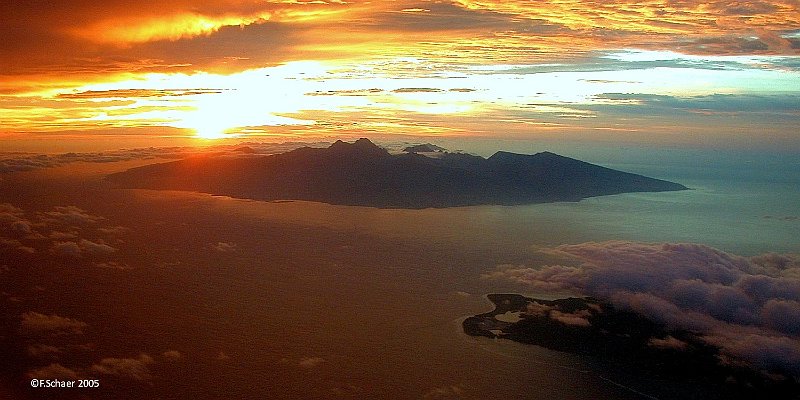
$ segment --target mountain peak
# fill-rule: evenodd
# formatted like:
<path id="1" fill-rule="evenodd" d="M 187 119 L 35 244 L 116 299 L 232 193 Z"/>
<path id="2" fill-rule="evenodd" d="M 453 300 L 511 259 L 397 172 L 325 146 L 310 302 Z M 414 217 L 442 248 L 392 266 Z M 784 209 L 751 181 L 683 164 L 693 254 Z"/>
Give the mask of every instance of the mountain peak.
<path id="1" fill-rule="evenodd" d="M 375 155 L 389 155 L 386 150 L 376 145 L 367 138 L 361 138 L 352 143 L 348 143 L 341 140 L 338 140 L 329 146 L 328 150 L 335 153 L 345 153 L 349 154 L 351 153 Z"/>
<path id="2" fill-rule="evenodd" d="M 529 155 L 525 155 L 504 151 L 498 151 L 488 158 L 488 160 L 493 161 L 510 161 L 517 160 L 523 158 L 529 157 Z"/>
<path id="3" fill-rule="evenodd" d="M 379 147 L 376 145 L 368 139 L 366 138 L 358 138 L 353 144 L 354 146 L 359 147 Z"/>

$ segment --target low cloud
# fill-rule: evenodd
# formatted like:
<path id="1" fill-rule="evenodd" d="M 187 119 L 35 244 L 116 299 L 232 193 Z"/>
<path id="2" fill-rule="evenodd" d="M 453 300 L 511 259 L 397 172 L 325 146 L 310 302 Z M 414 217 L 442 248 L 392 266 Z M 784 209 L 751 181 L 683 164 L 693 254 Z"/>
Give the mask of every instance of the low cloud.
<path id="1" fill-rule="evenodd" d="M 0 203 L 0 221 L 4 221 L 8 218 L 15 220 L 22 217 L 24 214 L 23 210 L 11 204 L 7 203 Z"/>
<path id="2" fill-rule="evenodd" d="M 67 256 L 77 258 L 87 255 L 107 255 L 115 252 L 118 249 L 101 242 L 96 242 L 86 239 L 82 239 L 77 242 L 55 242 L 52 248 L 53 253 L 62 256 Z"/>
<path id="3" fill-rule="evenodd" d="M 648 344 L 653 347 L 662 349 L 666 349 L 683 350 L 687 348 L 689 344 L 671 336 L 667 336 L 667 337 L 663 339 L 655 338 L 650 339 Z"/>
<path id="4" fill-rule="evenodd" d="M 57 363 L 54 363 L 47 366 L 29 371 L 27 375 L 29 379 L 50 379 L 71 380 L 79 379 L 79 374 L 75 371 L 62 365 Z"/>
<path id="5" fill-rule="evenodd" d="M 724 357 L 761 368 L 786 370 L 800 377 L 800 264 L 800 257 L 793 255 L 765 254 L 753 257 L 743 257 L 699 244 L 653 244 L 619 241 L 564 245 L 542 251 L 559 259 L 561 263 L 537 267 L 519 266 L 501 266 L 484 275 L 484 279 L 516 284 L 520 289 L 590 296 L 609 301 L 618 308 L 627 309 L 676 329 L 691 330 L 708 342 L 721 348 Z M 582 323 L 575 316 L 559 315 L 565 323 Z M 653 346 L 668 346 L 676 343 L 658 342 Z"/>
<path id="6" fill-rule="evenodd" d="M 73 231 L 69 232 L 54 231 L 49 234 L 48 238 L 55 240 L 70 240 L 77 239 L 78 237 L 78 232 Z"/>
<path id="7" fill-rule="evenodd" d="M 111 261 L 104 262 L 98 262 L 94 263 L 94 267 L 122 271 L 131 269 L 131 267 L 126 264 L 121 262 Z"/>
<path id="8" fill-rule="evenodd" d="M 12 239 L 4 238 L 0 237 L 0 248 L 8 248 L 24 253 L 32 254 L 36 252 L 35 248 L 25 245 L 20 241 L 16 239 Z"/>
<path id="9" fill-rule="evenodd" d="M 55 255 L 72 258 L 78 258 L 86 256 L 108 256 L 118 250 L 107 243 L 102 237 L 121 242 L 118 237 L 128 229 L 120 226 L 106 226 L 104 217 L 96 215 L 74 205 L 53 207 L 50 211 L 29 213 L 11 204 L 0 202 L 0 249 L 12 249 L 22 253 L 35 253 L 39 250 L 48 250 Z"/>
<path id="10" fill-rule="evenodd" d="M 318 366 L 326 362 L 325 361 L 324 359 L 320 357 L 308 357 L 306 358 L 302 358 L 298 363 L 299 366 L 310 369 Z"/>
<path id="11" fill-rule="evenodd" d="M 227 242 L 216 242 L 218 243 L 211 244 L 211 248 L 216 251 L 219 252 L 223 252 L 223 253 L 236 251 L 237 246 L 235 243 Z"/>
<path id="12" fill-rule="evenodd" d="M 117 249 L 104 243 L 100 242 L 95 242 L 85 239 L 81 239 L 78 243 L 84 253 L 94 255 L 110 254 L 115 252 Z"/>
<path id="13" fill-rule="evenodd" d="M 204 148 L 182 147 L 158 147 L 131 149 L 125 149 L 100 152 L 49 154 L 21 153 L 0 153 L 0 174 L 64 166 L 76 162 L 101 163 L 108 163 L 138 160 L 160 159 L 169 160 L 181 159 L 192 156 L 208 153 L 236 155 L 242 155 L 241 146 L 237 145 L 221 145 Z M 241 144 L 255 151 L 254 153 L 263 155 L 280 153 L 308 145 L 313 146 L 322 146 L 327 143 L 290 142 L 280 143 L 264 143 L 254 142 Z M 3 208 L 0 208 L 0 221 L 2 221 Z"/>
<path id="14" fill-rule="evenodd" d="M 59 256 L 64 256 L 76 258 L 81 257 L 82 253 L 79 245 L 75 242 L 55 242 L 52 248 L 53 253 Z"/>
<path id="15" fill-rule="evenodd" d="M 731 358 L 730 363 L 736 363 L 744 360 L 756 368 L 769 369 L 779 366 L 790 370 L 796 376 L 800 375 L 800 341 L 796 338 L 766 334 L 758 332 L 747 333 L 737 329 L 721 330 L 712 331 L 706 338 L 708 342 L 722 348 L 725 352 L 722 356 Z"/>
<path id="16" fill-rule="evenodd" d="M 102 228 L 98 228 L 97 231 L 102 233 L 110 235 L 118 235 L 123 234 L 129 231 L 129 228 L 121 226 L 114 226 L 112 227 Z"/>
<path id="17" fill-rule="evenodd" d="M 172 361 L 176 361 L 182 359 L 183 357 L 182 353 L 176 350 L 169 350 L 162 353 L 162 357 L 167 360 Z"/>
<path id="18" fill-rule="evenodd" d="M 98 363 L 92 365 L 91 370 L 99 374 L 115 376 L 140 381 L 144 381 L 153 378 L 147 365 L 154 364 L 154 359 L 146 354 L 141 354 L 136 358 L 104 358 Z"/>
<path id="19" fill-rule="evenodd" d="M 57 206 L 51 211 L 43 213 L 49 217 L 51 221 L 57 221 L 65 225 L 72 226 L 85 226 L 94 224 L 104 219 L 103 217 L 92 215 L 86 211 L 76 206 Z"/>
<path id="20" fill-rule="evenodd" d="M 84 329 L 89 325 L 81 321 L 56 315 L 47 315 L 31 311 L 22 314 L 21 318 L 20 333 L 27 335 L 58 334 L 82 334 Z"/>
<path id="21" fill-rule="evenodd" d="M 0 234 L 9 239 L 23 239 L 31 236 L 34 232 L 32 222 L 26 218 L 23 210 L 8 203 L 0 203 Z"/>
<path id="22" fill-rule="evenodd" d="M 544 316 L 549 315 L 549 312 L 553 309 L 550 306 L 536 302 L 529 302 L 526 307 L 525 313 L 529 315 L 536 316 Z"/>
<path id="23" fill-rule="evenodd" d="M 57 167 L 66 165 L 76 162 L 104 163 L 157 158 L 173 159 L 182 158 L 198 152 L 189 148 L 165 147 L 161 148 L 127 149 L 104 152 L 49 154 L 15 153 L 0 153 L 0 173 L 7 173 Z"/>
<path id="24" fill-rule="evenodd" d="M 61 353 L 61 349 L 55 346 L 48 345 L 44 344 L 35 344 L 27 347 L 26 351 L 29 356 L 37 358 L 42 357 L 54 357 Z"/>
<path id="25" fill-rule="evenodd" d="M 552 310 L 549 315 L 551 319 L 555 320 L 567 325 L 586 327 L 590 326 L 591 324 L 587 318 L 592 315 L 588 311 L 584 310 L 576 313 L 564 313 L 560 311 L 556 310 Z"/>

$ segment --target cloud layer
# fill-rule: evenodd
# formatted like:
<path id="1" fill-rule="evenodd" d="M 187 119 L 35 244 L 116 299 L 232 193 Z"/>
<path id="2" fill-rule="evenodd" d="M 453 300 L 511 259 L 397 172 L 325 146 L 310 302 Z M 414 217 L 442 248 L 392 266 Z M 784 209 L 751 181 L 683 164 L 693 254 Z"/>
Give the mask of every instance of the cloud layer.
<path id="1" fill-rule="evenodd" d="M 88 325 L 81 321 L 56 315 L 47 315 L 31 311 L 24 313 L 21 317 L 20 333 L 31 336 L 44 335 L 77 334 L 81 334 Z"/>
<path id="2" fill-rule="evenodd" d="M 276 1 L 228 0 L 216 2 L 148 1 L 133 4 L 118 2 L 57 2 L 44 8 L 39 2 L 17 2 L 3 6 L 2 14 L 10 16 L 0 28 L 0 59 L 9 61 L 0 64 L 0 134 L 28 140 L 58 131 L 64 140 L 90 137 L 86 133 L 164 140 L 183 135 L 219 138 L 229 134 L 276 136 L 477 134 L 519 136 L 565 134 L 567 140 L 616 140 L 749 145 L 758 140 L 779 147 L 798 144 L 792 129 L 798 118 L 793 109 L 762 110 L 763 103 L 796 101 L 800 50 L 800 11 L 795 1 L 773 0 L 751 2 L 701 1 L 652 2 L 576 0 L 554 2 L 462 0 L 442 1 L 406 0 L 387 2 L 351 1 Z M 681 101 L 687 96 L 767 94 L 780 91 L 778 96 L 761 100 L 747 97 L 737 105 L 719 98 L 702 98 L 710 107 L 692 108 L 696 101 Z M 31 157 L 2 168 L 26 169 L 49 161 Z M 332 67 L 317 76 L 302 68 L 310 60 Z M 608 98 L 612 93 L 631 93 L 630 99 Z M 447 79 L 460 78 L 465 85 L 453 86 Z M 275 77 L 283 66 L 290 76 Z M 506 76 L 490 78 L 476 70 Z M 407 81 L 400 84 L 388 84 L 396 77 Z M 653 95 L 673 96 L 665 99 L 647 97 Z M 662 58 L 667 53 L 684 59 Z"/>
<path id="3" fill-rule="evenodd" d="M 696 332 L 708 342 L 720 347 L 731 362 L 746 362 L 759 368 L 779 368 L 800 377 L 800 258 L 792 255 L 766 254 L 754 257 L 742 257 L 699 244 L 652 244 L 618 241 L 559 246 L 543 251 L 565 262 L 538 267 L 516 266 L 502 266 L 485 275 L 485 279 L 517 284 L 521 289 L 551 292 L 567 292 L 599 298 L 611 302 L 617 307 L 628 309 L 673 328 Z"/>
<path id="4" fill-rule="evenodd" d="M 0 203 L 0 251 L 7 252 L 17 257 L 39 253 L 49 253 L 56 256 L 56 260 L 67 261 L 74 267 L 87 264 L 105 268 L 126 269 L 125 264 L 113 259 L 118 250 L 117 245 L 122 242 L 121 238 L 128 230 L 124 227 L 110 225 L 104 217 L 92 214 L 76 206 L 56 206 L 47 211 L 31 213 L 8 203 Z M 23 318 L 23 326 L 30 325 L 37 321 L 34 317 L 42 315 L 34 313 Z"/>
<path id="5" fill-rule="evenodd" d="M 115 376 L 138 381 L 144 381 L 153 378 L 148 366 L 154 363 L 153 358 L 146 354 L 141 354 L 135 358 L 104 358 L 97 363 L 92 365 L 91 371 L 98 374 Z"/>
<path id="6" fill-rule="evenodd" d="M 798 40 L 794 34 L 800 24 L 796 2 L 781 0 L 746 2 L 710 1 L 678 1 L 646 3 L 623 0 L 607 2 L 580 0 L 553 2 L 461 0 L 451 1 L 406 0 L 389 2 L 349 1 L 265 1 L 235 0 L 190 2 L 170 0 L 136 2 L 110 1 L 101 3 L 81 1 L 51 3 L 25 2 L 4 3 L 0 10 L 5 17 L 0 33 L 6 40 L 0 46 L 3 61 L 0 76 L 30 77 L 69 73 L 74 75 L 117 74 L 135 71 L 156 72 L 199 69 L 238 70 L 299 59 L 340 57 L 369 57 L 386 51 L 402 54 L 423 53 L 436 58 L 464 58 L 477 63 L 481 54 L 495 61 L 519 58 L 521 54 L 581 53 L 600 49 L 638 48 L 708 54 L 797 54 Z"/>

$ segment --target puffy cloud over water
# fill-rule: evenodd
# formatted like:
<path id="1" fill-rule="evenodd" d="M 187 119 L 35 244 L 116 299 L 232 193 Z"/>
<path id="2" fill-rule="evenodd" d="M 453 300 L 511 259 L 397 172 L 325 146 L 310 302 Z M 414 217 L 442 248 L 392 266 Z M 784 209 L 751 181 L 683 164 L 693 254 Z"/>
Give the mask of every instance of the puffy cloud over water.
<path id="1" fill-rule="evenodd" d="M 47 366 L 29 371 L 27 374 L 30 379 L 51 379 L 74 380 L 79 378 L 79 374 L 75 371 L 62 365 L 57 363 L 54 363 Z"/>
<path id="2" fill-rule="evenodd" d="M 119 250 L 106 242 L 108 241 L 119 241 L 117 237 L 128 230 L 123 226 L 107 226 L 105 218 L 91 213 L 76 206 L 57 206 L 46 212 L 30 213 L 11 204 L 3 203 L 0 206 L 0 250 L 9 248 L 21 253 L 36 253 L 37 249 L 46 250 L 55 255 L 73 258 L 89 257 L 95 259 L 107 258 Z"/>
<path id="3" fill-rule="evenodd" d="M 139 381 L 151 380 L 152 376 L 148 366 L 154 363 L 153 358 L 146 354 L 141 354 L 136 358 L 105 358 L 92 366 L 91 370 L 99 374 L 116 376 Z"/>
<path id="4" fill-rule="evenodd" d="M 743 257 L 699 244 L 654 244 L 619 241 L 597 243 L 593 242 L 545 248 L 544 252 L 563 261 L 557 264 L 538 266 L 502 266 L 484 275 L 485 279 L 517 284 L 521 289 L 551 292 L 567 292 L 594 297 L 609 301 L 617 307 L 631 310 L 673 328 L 692 331 L 722 349 L 723 356 L 733 361 L 745 361 L 759 368 L 782 368 L 800 376 L 800 257 L 793 255 L 765 254 L 753 257 Z"/>
<path id="5" fill-rule="evenodd" d="M 304 368 L 313 368 L 318 366 L 324 363 L 325 361 L 323 358 L 319 357 L 306 357 L 301 359 L 298 363 L 298 365 Z"/>
<path id="6" fill-rule="evenodd" d="M 86 323 L 73 319 L 56 315 L 47 315 L 31 311 L 22 314 L 21 319 L 20 332 L 26 335 L 39 335 L 62 334 L 82 334 L 87 325 Z"/>
<path id="7" fill-rule="evenodd" d="M 56 206 L 53 210 L 45 213 L 49 217 L 54 221 L 60 222 L 64 224 L 83 226 L 93 224 L 103 219 L 102 217 L 92 215 L 78 207 L 74 206 Z"/>
<path id="8" fill-rule="evenodd" d="M 115 252 L 118 249 L 101 242 L 96 242 L 85 239 L 81 239 L 77 242 L 56 242 L 53 246 L 52 250 L 54 254 L 65 256 L 74 257 L 78 258 L 84 255 L 107 255 Z"/>

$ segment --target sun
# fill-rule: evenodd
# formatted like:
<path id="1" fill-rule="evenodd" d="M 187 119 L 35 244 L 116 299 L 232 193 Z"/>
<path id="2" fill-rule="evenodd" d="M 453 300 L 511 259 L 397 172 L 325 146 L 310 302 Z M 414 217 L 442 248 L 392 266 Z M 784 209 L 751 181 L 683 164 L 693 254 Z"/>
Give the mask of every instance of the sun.
<path id="1" fill-rule="evenodd" d="M 207 107 L 198 107 L 195 111 L 180 114 L 177 119 L 172 125 L 189 130 L 194 132 L 195 137 L 203 139 L 214 140 L 236 136 L 230 132 L 238 126 L 237 121 L 230 119 L 224 111 L 217 110 Z"/>
<path id="2" fill-rule="evenodd" d="M 222 130 L 215 127 L 198 127 L 194 128 L 195 132 L 195 136 L 202 139 L 214 140 L 226 138 L 233 136 L 226 133 L 224 129 Z"/>

